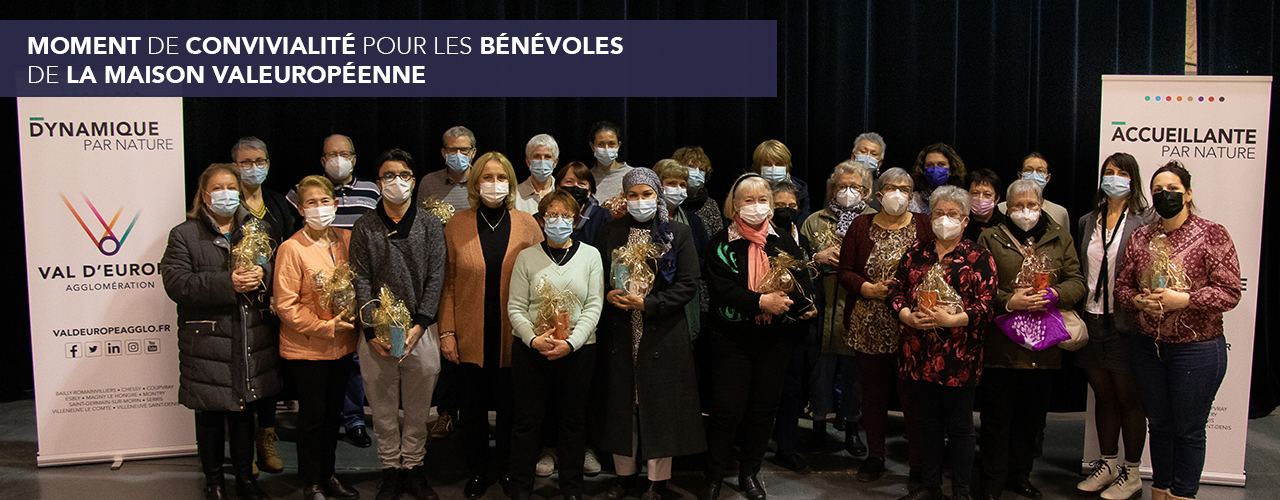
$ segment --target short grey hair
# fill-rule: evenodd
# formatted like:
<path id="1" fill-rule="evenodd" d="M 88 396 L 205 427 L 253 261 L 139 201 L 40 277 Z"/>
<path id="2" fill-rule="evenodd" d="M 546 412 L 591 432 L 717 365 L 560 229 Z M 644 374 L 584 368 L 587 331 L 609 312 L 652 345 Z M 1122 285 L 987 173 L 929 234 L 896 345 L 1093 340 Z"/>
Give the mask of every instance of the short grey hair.
<path id="1" fill-rule="evenodd" d="M 866 132 L 856 137 L 854 141 L 854 151 L 864 141 L 869 141 L 877 144 L 880 149 L 880 158 L 885 157 L 886 145 L 884 139 L 880 134 L 873 132 Z"/>
<path id="2" fill-rule="evenodd" d="M 880 175 L 879 180 L 880 187 L 885 183 L 891 183 L 898 184 L 905 183 L 910 189 L 914 191 L 914 180 L 910 174 L 903 169 L 898 167 L 894 167 L 885 171 Z"/>
<path id="3" fill-rule="evenodd" d="M 471 148 L 477 148 L 476 139 L 474 133 L 464 126 L 459 125 L 450 128 L 446 130 L 442 138 L 442 142 L 447 140 L 450 137 L 458 138 L 462 137 L 466 137 L 469 139 Z"/>
<path id="4" fill-rule="evenodd" d="M 560 151 L 556 141 L 550 134 L 538 134 L 529 140 L 526 146 L 526 157 L 531 157 L 536 147 L 548 147 L 552 153 L 553 159 L 558 159 Z"/>
<path id="5" fill-rule="evenodd" d="M 1039 203 L 1043 206 L 1044 202 L 1042 188 L 1035 181 L 1028 179 L 1019 179 L 1010 184 L 1007 190 L 1007 194 L 1005 201 L 1008 205 L 1012 205 L 1013 200 L 1015 196 L 1028 192 L 1034 192 Z"/>
<path id="6" fill-rule="evenodd" d="M 853 174 L 859 178 L 863 186 L 864 192 L 860 193 L 863 199 L 869 198 L 873 187 L 873 178 L 871 169 L 863 162 L 852 160 L 844 160 L 835 167 L 826 184 L 826 197 L 829 200 L 835 196 L 834 190 L 839 181 L 840 177 L 847 174 Z"/>
<path id="7" fill-rule="evenodd" d="M 261 150 L 266 158 L 270 159 L 267 147 L 263 141 L 253 136 L 247 136 L 239 139 L 233 146 L 231 150 L 231 157 L 232 161 L 235 161 L 237 153 L 242 150 L 254 149 L 255 150 Z"/>
<path id="8" fill-rule="evenodd" d="M 935 189 L 930 196 L 929 201 L 930 212 L 933 212 L 937 204 L 941 202 L 949 202 L 957 204 L 961 209 L 963 216 L 967 217 L 970 212 L 970 199 L 967 191 L 957 186 L 945 185 Z"/>

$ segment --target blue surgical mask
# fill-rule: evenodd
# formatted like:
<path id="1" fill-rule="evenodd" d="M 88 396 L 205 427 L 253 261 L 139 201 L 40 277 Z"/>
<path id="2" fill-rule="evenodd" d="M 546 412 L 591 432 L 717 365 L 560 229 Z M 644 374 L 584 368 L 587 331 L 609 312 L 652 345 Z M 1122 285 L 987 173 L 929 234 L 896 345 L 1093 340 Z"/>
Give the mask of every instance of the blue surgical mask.
<path id="1" fill-rule="evenodd" d="M 467 155 L 460 153 L 452 153 L 446 155 L 446 163 L 450 169 L 456 172 L 462 172 L 467 170 L 470 165 L 470 159 Z"/>
<path id="2" fill-rule="evenodd" d="M 675 206 L 681 205 L 687 197 L 687 192 L 686 188 L 681 187 L 663 186 L 663 198 L 669 203 Z"/>
<path id="3" fill-rule="evenodd" d="M 260 166 L 255 166 L 246 168 L 242 167 L 239 169 L 242 182 L 248 185 L 257 186 L 262 184 L 267 176 L 269 167 L 265 164 Z"/>
<path id="4" fill-rule="evenodd" d="M 1104 176 L 1101 184 L 1101 188 L 1108 197 L 1116 199 L 1122 198 L 1130 193 L 1130 179 L 1122 176 Z"/>
<path id="5" fill-rule="evenodd" d="M 762 166 L 760 174 L 761 176 L 771 183 L 778 183 L 787 178 L 787 168 L 784 166 Z"/>
<path id="6" fill-rule="evenodd" d="M 573 218 L 554 217 L 544 218 L 544 232 L 549 240 L 553 243 L 559 245 L 565 243 L 570 237 L 573 231 Z"/>
<path id="7" fill-rule="evenodd" d="M 949 176 L 949 167 L 934 166 L 925 168 L 925 178 L 929 185 L 935 187 L 941 186 L 947 183 Z"/>
<path id="8" fill-rule="evenodd" d="M 551 176 L 553 168 L 552 160 L 546 160 L 539 159 L 535 160 L 531 160 L 529 166 L 532 176 L 539 182 L 544 182 Z"/>
<path id="9" fill-rule="evenodd" d="M 604 166 L 612 165 L 615 162 L 618 155 L 618 148 L 593 148 L 595 157 L 600 164 Z"/>
<path id="10" fill-rule="evenodd" d="M 628 212 L 637 222 L 647 222 L 653 219 L 657 212 L 657 199 L 646 199 L 644 200 L 631 200 L 627 202 L 628 206 Z"/>
<path id="11" fill-rule="evenodd" d="M 699 169 L 695 168 L 688 168 L 689 173 L 688 188 L 695 191 L 700 188 L 705 184 L 705 173 Z"/>
<path id="12" fill-rule="evenodd" d="M 238 208 L 240 203 L 239 192 L 235 190 L 224 189 L 217 191 L 210 192 L 210 200 L 209 207 L 217 216 L 226 217 L 235 213 Z"/>
<path id="13" fill-rule="evenodd" d="M 1049 175 L 1037 172 L 1023 172 L 1021 175 L 1021 179 L 1030 180 L 1034 181 L 1042 190 L 1046 187 Z"/>
<path id="14" fill-rule="evenodd" d="M 871 168 L 873 172 L 878 172 L 878 164 L 879 160 L 872 156 L 864 154 L 856 154 L 855 157 L 855 161 L 864 163 L 866 165 Z"/>

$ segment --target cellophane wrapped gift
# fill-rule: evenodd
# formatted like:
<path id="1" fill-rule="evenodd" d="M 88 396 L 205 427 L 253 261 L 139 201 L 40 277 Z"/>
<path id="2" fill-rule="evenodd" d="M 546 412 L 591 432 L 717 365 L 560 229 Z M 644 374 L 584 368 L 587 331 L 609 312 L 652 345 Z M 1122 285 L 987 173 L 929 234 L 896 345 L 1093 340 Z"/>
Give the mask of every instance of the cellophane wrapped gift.
<path id="1" fill-rule="evenodd" d="M 421 204 L 421 208 L 439 218 L 444 225 L 451 219 L 455 212 L 454 207 L 434 196 L 427 196 Z"/>
<path id="2" fill-rule="evenodd" d="M 232 262 L 236 269 L 246 269 L 256 266 L 263 266 L 269 261 L 274 249 L 274 245 L 264 223 L 259 219 L 251 217 L 241 228 L 242 238 L 231 250 Z"/>
<path id="3" fill-rule="evenodd" d="M 613 218 L 617 220 L 628 213 L 628 207 L 626 199 L 619 195 L 607 199 L 600 203 L 600 206 L 610 211 Z"/>
<path id="4" fill-rule="evenodd" d="M 354 318 L 355 293 L 352 281 L 356 275 L 348 263 L 344 263 L 333 269 L 317 271 L 313 276 L 313 284 L 317 293 L 320 306 L 334 316 L 349 321 Z"/>
<path id="5" fill-rule="evenodd" d="M 579 304 L 575 294 L 569 289 L 557 289 L 546 277 L 542 277 L 535 286 L 535 291 L 541 300 L 534 323 L 537 332 L 551 331 L 553 339 L 562 340 L 568 340 L 570 332 L 570 316 Z"/>
<path id="6" fill-rule="evenodd" d="M 769 257 L 769 269 L 761 279 L 759 293 L 765 294 L 779 292 L 785 293 L 792 302 L 786 316 L 795 320 L 804 314 L 813 304 L 813 291 L 803 289 L 800 281 L 796 277 L 796 273 L 807 273 L 812 263 L 795 257 L 786 252 L 780 251 L 778 255 Z"/>
<path id="7" fill-rule="evenodd" d="M 1190 280 L 1183 265 L 1174 253 L 1166 235 L 1161 234 L 1151 240 L 1148 249 L 1152 256 L 1152 265 L 1144 271 L 1144 282 L 1148 283 L 1149 289 L 1166 288 L 1181 291 L 1188 291 L 1190 287 Z"/>
<path id="8" fill-rule="evenodd" d="M 613 278 L 613 288 L 623 290 L 628 294 L 642 298 L 646 297 L 653 288 L 655 277 L 653 270 L 647 261 L 663 255 L 661 249 L 658 245 L 648 241 L 630 243 L 614 250 L 611 259 L 611 270 Z"/>
<path id="9" fill-rule="evenodd" d="M 940 263 L 930 268 L 916 290 L 917 310 L 928 310 L 940 306 L 945 307 L 947 312 L 955 314 L 963 310 L 963 302 L 954 289 L 946 281 L 944 266 Z"/>
<path id="10" fill-rule="evenodd" d="M 1037 293 L 1048 287 L 1051 281 L 1051 275 L 1056 270 L 1052 268 L 1052 259 L 1046 252 L 1024 256 L 1022 267 L 1015 278 L 1013 288 L 1034 288 Z"/>
<path id="11" fill-rule="evenodd" d="M 813 248 L 818 249 L 819 251 L 828 249 L 828 248 L 840 246 L 842 242 L 842 238 L 835 233 L 834 226 L 832 228 L 815 234 L 812 242 Z"/>
<path id="12" fill-rule="evenodd" d="M 402 300 L 396 298 L 386 285 L 380 287 L 379 297 L 373 301 L 377 303 L 371 314 L 372 318 L 366 323 L 375 327 L 375 337 L 390 344 L 392 357 L 402 358 L 406 353 L 406 332 L 412 325 L 412 315 Z"/>

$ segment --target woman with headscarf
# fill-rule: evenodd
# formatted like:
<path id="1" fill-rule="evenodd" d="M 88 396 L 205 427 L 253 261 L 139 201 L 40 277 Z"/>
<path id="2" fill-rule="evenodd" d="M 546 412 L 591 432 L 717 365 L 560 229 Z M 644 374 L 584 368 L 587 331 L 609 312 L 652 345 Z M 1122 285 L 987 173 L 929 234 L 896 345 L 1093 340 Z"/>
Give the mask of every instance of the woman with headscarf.
<path id="1" fill-rule="evenodd" d="M 637 484 L 640 459 L 648 462 L 648 486 L 642 495 L 642 500 L 659 500 L 666 491 L 666 482 L 671 476 L 672 457 L 701 453 L 706 447 L 685 311 L 686 304 L 695 298 L 698 277 L 698 257 L 687 225 L 670 223 L 666 202 L 660 201 L 661 180 L 650 168 L 636 167 L 623 178 L 623 195 L 627 198 L 628 214 L 606 225 L 598 238 L 606 271 L 606 306 L 597 334 L 607 391 L 605 396 L 603 449 L 613 454 L 619 481 L 601 497 L 610 500 L 624 498 Z M 654 245 L 658 250 L 643 261 L 654 277 L 647 290 L 630 287 L 630 291 L 618 288 L 621 266 L 615 268 L 612 256 L 616 250 L 645 243 Z"/>

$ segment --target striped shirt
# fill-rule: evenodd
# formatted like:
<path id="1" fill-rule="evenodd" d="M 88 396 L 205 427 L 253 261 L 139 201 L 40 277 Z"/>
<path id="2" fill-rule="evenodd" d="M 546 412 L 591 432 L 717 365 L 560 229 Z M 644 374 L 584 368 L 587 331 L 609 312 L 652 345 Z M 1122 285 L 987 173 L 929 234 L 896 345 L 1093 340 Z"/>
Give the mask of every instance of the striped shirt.
<path id="1" fill-rule="evenodd" d="M 456 213 L 472 208 L 468 199 L 467 182 L 469 178 L 470 169 L 468 169 L 467 176 L 458 182 L 452 181 L 448 176 L 449 169 L 445 168 L 425 175 L 420 179 L 418 187 L 417 206 L 421 204 L 428 196 L 433 196 L 438 199 L 453 206 Z"/>
<path id="2" fill-rule="evenodd" d="M 376 208 L 380 199 L 380 192 L 376 183 L 353 176 L 351 181 L 345 184 L 335 186 L 335 199 L 337 203 L 336 217 L 330 226 L 339 228 L 350 229 L 354 224 L 365 212 Z M 296 209 L 297 205 L 296 185 L 285 197 Z"/>

